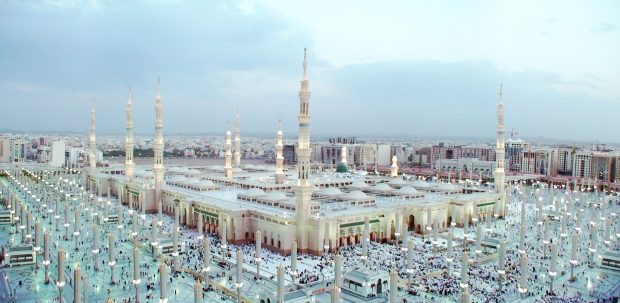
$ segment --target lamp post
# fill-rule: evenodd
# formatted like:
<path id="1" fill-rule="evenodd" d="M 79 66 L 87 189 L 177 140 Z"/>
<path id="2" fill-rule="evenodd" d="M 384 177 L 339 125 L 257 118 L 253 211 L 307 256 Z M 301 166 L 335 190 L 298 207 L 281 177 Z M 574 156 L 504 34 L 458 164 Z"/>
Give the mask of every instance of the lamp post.
<path id="1" fill-rule="evenodd" d="M 553 294 L 553 286 L 555 278 L 557 275 L 557 264 L 556 260 L 557 256 L 557 247 L 556 243 L 552 243 L 551 246 L 551 257 L 550 261 L 549 272 L 548 271 L 550 281 L 549 292 L 551 294 Z"/>
<path id="2" fill-rule="evenodd" d="M 158 243 L 158 226 L 156 221 L 154 220 L 153 219 L 151 226 L 151 244 L 152 256 L 155 260 L 157 254 L 156 254 Z"/>
<path id="3" fill-rule="evenodd" d="M 255 232 L 255 246 L 256 252 L 255 252 L 256 272 L 256 280 L 258 281 L 260 278 L 260 264 L 262 260 L 261 258 L 262 250 L 262 241 L 260 229 Z"/>
<path id="4" fill-rule="evenodd" d="M 521 254 L 520 261 L 520 281 L 518 285 L 518 291 L 520 294 L 522 300 L 524 299 L 528 290 L 528 259 L 526 254 Z"/>
<path id="5" fill-rule="evenodd" d="M 297 271 L 297 244 L 296 240 L 293 240 L 291 244 L 291 254 L 290 259 L 291 265 L 291 269 L 290 273 L 293 283 L 296 283 Z"/>
<path id="6" fill-rule="evenodd" d="M 80 288 L 82 273 L 81 275 L 81 270 L 79 266 L 75 268 L 74 267 L 73 276 L 73 285 L 74 295 L 73 293 L 74 299 L 73 303 L 81 303 L 81 296 L 80 298 L 81 292 Z"/>
<path id="7" fill-rule="evenodd" d="M 461 298 L 460 302 L 463 303 L 469 303 L 469 297 L 468 286 L 469 276 L 468 272 L 469 260 L 467 250 L 464 250 L 462 258 L 461 269 L 461 273 L 460 277 L 461 279 L 460 283 L 461 291 Z"/>
<path id="8" fill-rule="evenodd" d="M 284 284 L 285 280 L 284 273 L 284 268 L 282 264 L 279 264 L 277 268 L 277 283 L 276 302 L 279 303 L 284 303 Z"/>
<path id="9" fill-rule="evenodd" d="M 241 303 L 241 294 L 240 296 L 241 289 L 243 285 L 243 278 L 242 274 L 243 270 L 243 253 L 240 247 L 239 249 L 238 247 L 236 255 L 237 279 L 235 286 L 237 290 L 237 303 Z"/>
<path id="10" fill-rule="evenodd" d="M 40 244 L 40 231 L 41 233 L 40 223 L 38 222 L 35 223 L 34 238 L 34 247 L 33 249 L 37 258 L 40 253 L 41 249 Z M 35 258 L 35 269 L 39 269 L 39 266 L 38 261 L 37 263 Z"/>
<path id="11" fill-rule="evenodd" d="M 75 250 L 77 251 L 79 248 L 79 241 L 80 227 L 81 229 L 79 218 L 80 217 L 79 210 L 76 208 L 74 212 L 74 233 L 73 231 L 74 238 Z"/>
<path id="12" fill-rule="evenodd" d="M 407 257 L 406 262 L 407 262 L 406 266 L 406 270 L 408 278 L 408 290 L 411 291 L 413 286 L 413 282 L 412 280 L 414 271 L 413 268 L 413 253 L 414 255 L 413 246 L 413 241 L 414 240 L 410 239 L 407 242 Z"/>
<path id="13" fill-rule="evenodd" d="M 498 267 L 497 271 L 498 275 L 498 287 L 500 294 L 502 291 L 502 281 L 504 276 L 506 272 L 505 271 L 505 244 L 503 240 L 500 240 L 499 242 L 498 263 Z"/>
<path id="14" fill-rule="evenodd" d="M 56 284 L 59 292 L 58 299 L 58 303 L 62 303 L 62 290 L 65 284 L 64 275 L 64 269 L 65 253 L 64 251 L 61 247 L 58 251 L 57 277 Z"/>
<path id="15" fill-rule="evenodd" d="M 45 278 L 44 282 L 45 284 L 49 284 L 49 276 L 50 256 L 50 251 L 49 253 L 50 247 L 50 236 L 49 232 L 45 229 L 44 230 L 44 259 L 42 263 L 44 265 L 45 271 Z"/>
<path id="16" fill-rule="evenodd" d="M 100 251 L 99 242 L 99 236 L 97 223 L 92 225 L 93 233 L 93 244 L 92 251 L 94 263 L 94 270 L 98 272 L 98 255 Z"/>
<path id="17" fill-rule="evenodd" d="M 165 263 L 161 262 L 159 267 L 160 281 L 160 298 L 159 302 L 161 303 L 165 303 L 168 301 L 167 297 L 166 282 L 167 284 L 166 278 L 167 274 L 166 271 L 166 267 Z"/>
<path id="18" fill-rule="evenodd" d="M 112 285 L 116 284 L 114 272 L 114 268 L 116 263 L 115 256 L 115 244 L 114 235 L 112 234 L 108 234 L 109 248 L 108 246 L 109 254 L 109 260 L 108 264 L 110 267 L 110 274 L 111 280 L 110 284 Z"/>
<path id="19" fill-rule="evenodd" d="M 204 274 L 205 286 L 207 289 L 209 286 L 209 281 L 210 263 L 211 259 L 210 244 L 210 239 L 207 237 L 204 238 L 203 247 L 203 266 L 202 270 Z"/>
<path id="20" fill-rule="evenodd" d="M 135 288 L 135 302 L 138 303 L 140 302 L 139 293 L 139 286 L 141 282 L 139 268 L 139 251 L 137 246 L 134 246 L 133 253 L 133 278 L 134 278 L 132 282 L 134 284 Z"/>

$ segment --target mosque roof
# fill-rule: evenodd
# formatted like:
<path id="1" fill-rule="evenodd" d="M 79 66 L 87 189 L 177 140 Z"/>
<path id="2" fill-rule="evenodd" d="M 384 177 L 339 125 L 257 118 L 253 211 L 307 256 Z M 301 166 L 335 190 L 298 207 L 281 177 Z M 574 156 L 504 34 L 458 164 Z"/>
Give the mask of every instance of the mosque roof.
<path id="1" fill-rule="evenodd" d="M 401 187 L 400 189 L 396 190 L 396 193 L 403 195 L 410 195 L 417 194 L 418 192 L 415 188 L 408 186 L 404 186 L 406 187 Z"/>
<path id="2" fill-rule="evenodd" d="M 341 190 L 335 187 L 329 187 L 317 192 L 317 194 L 327 196 L 335 196 L 342 195 L 343 193 Z"/>
<path id="3" fill-rule="evenodd" d="M 364 200 L 370 198 L 372 198 L 361 191 L 357 190 L 354 190 L 343 196 L 344 199 L 349 200 Z"/>
<path id="4" fill-rule="evenodd" d="M 250 189 L 244 193 L 247 196 L 255 197 L 264 196 L 265 194 L 265 193 L 262 189 L 256 188 L 252 188 Z"/>
<path id="5" fill-rule="evenodd" d="M 373 190 L 378 191 L 390 191 L 394 189 L 387 184 L 383 183 L 380 183 L 373 186 L 372 187 Z"/>
<path id="6" fill-rule="evenodd" d="M 261 197 L 261 199 L 269 201 L 280 201 L 289 200 L 289 198 L 282 192 L 277 191 L 273 191 L 264 196 L 265 197 Z"/>

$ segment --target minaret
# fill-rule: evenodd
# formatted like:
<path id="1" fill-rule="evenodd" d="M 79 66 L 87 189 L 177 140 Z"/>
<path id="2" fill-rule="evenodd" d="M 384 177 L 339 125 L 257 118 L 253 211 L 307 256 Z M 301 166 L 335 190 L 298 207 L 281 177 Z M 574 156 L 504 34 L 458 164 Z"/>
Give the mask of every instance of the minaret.
<path id="1" fill-rule="evenodd" d="M 395 155 L 393 155 L 392 159 L 391 172 L 390 176 L 393 177 L 397 177 L 398 175 L 398 166 L 397 161 L 398 163 L 397 156 Z"/>
<path id="2" fill-rule="evenodd" d="M 505 153 L 504 132 L 505 134 L 504 125 L 504 109 L 502 85 L 500 85 L 499 103 L 497 107 L 497 116 L 498 120 L 497 127 L 496 156 L 496 168 L 493 174 L 496 192 L 499 194 L 499 199 L 495 205 L 494 213 L 500 217 L 504 217 L 505 213 L 505 202 L 506 196 L 504 187 L 505 171 L 504 165 L 505 161 Z"/>
<path id="3" fill-rule="evenodd" d="M 154 180 L 154 205 L 156 205 L 160 202 L 164 176 L 165 172 L 165 169 L 163 161 L 163 151 L 164 147 L 163 128 L 163 122 L 161 101 L 160 90 L 160 83 L 158 78 L 157 88 L 157 92 L 155 108 L 156 113 L 155 132 L 155 137 L 153 146 L 154 154 L 154 162 L 153 166 Z"/>
<path id="4" fill-rule="evenodd" d="M 347 149 L 346 145 L 343 145 L 341 149 L 341 163 L 345 165 L 348 165 L 347 160 Z"/>
<path id="5" fill-rule="evenodd" d="M 96 167 L 96 130 L 95 105 L 93 101 L 91 112 L 90 115 L 90 122 L 89 145 L 89 149 L 88 158 L 89 168 L 91 169 L 95 169 Z"/>
<path id="6" fill-rule="evenodd" d="M 231 137 L 230 126 L 228 122 L 227 127 L 226 135 L 225 148 L 226 148 L 225 155 L 225 176 L 228 178 L 232 178 L 232 162 L 231 141 Z"/>
<path id="7" fill-rule="evenodd" d="M 308 230 L 307 221 L 310 215 L 310 208 L 311 196 L 313 188 L 308 179 L 310 167 L 310 157 L 311 156 L 309 126 L 310 122 L 309 109 L 309 102 L 310 96 L 309 83 L 307 73 L 307 62 L 306 49 L 304 49 L 303 74 L 303 78 L 301 82 L 301 88 L 299 92 L 300 104 L 300 110 L 298 118 L 299 122 L 298 144 L 297 151 L 298 183 L 294 188 L 296 203 L 297 244 L 300 251 L 304 253 L 308 248 L 307 234 Z"/>
<path id="8" fill-rule="evenodd" d="M 128 180 L 131 182 L 133 178 L 134 169 L 135 165 L 133 161 L 133 150 L 134 146 L 133 133 L 132 108 L 132 94 L 131 87 L 129 87 L 129 92 L 127 106 L 126 134 L 125 145 L 125 174 Z"/>
<path id="9" fill-rule="evenodd" d="M 239 168 L 240 166 L 240 117 L 239 112 L 237 107 L 236 121 L 236 125 L 234 139 L 234 155 L 235 167 Z"/>
<path id="10" fill-rule="evenodd" d="M 281 123 L 281 120 L 279 120 L 277 135 L 276 150 L 276 162 L 275 183 L 278 184 L 282 184 L 284 180 L 283 163 L 284 160 L 283 155 L 283 135 Z"/>

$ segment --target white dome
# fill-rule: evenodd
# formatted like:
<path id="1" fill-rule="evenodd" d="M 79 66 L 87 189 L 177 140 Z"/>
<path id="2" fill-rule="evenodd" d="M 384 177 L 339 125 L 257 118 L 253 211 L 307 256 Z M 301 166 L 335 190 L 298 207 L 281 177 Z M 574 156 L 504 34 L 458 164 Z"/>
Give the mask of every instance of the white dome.
<path id="1" fill-rule="evenodd" d="M 192 177 L 187 179 L 182 183 L 187 184 L 196 184 L 200 183 L 200 180 L 198 178 Z"/>
<path id="2" fill-rule="evenodd" d="M 389 184 L 394 185 L 402 185 L 407 184 L 407 182 L 400 178 L 395 178 L 391 180 L 390 179 Z"/>
<path id="3" fill-rule="evenodd" d="M 337 188 L 333 187 L 329 187 L 324 189 L 323 190 L 318 192 L 318 194 L 326 196 L 334 196 L 341 195 L 343 194 L 341 190 Z"/>
<path id="4" fill-rule="evenodd" d="M 187 178 L 182 175 L 177 175 L 168 179 L 169 182 L 181 182 L 187 180 L 185 179 Z"/>
<path id="5" fill-rule="evenodd" d="M 215 185 L 212 181 L 204 179 L 202 179 L 201 181 L 200 179 L 199 185 L 202 187 L 210 187 Z"/>
<path id="6" fill-rule="evenodd" d="M 380 183 L 373 186 L 372 189 L 378 191 L 389 191 L 393 189 L 388 185 L 384 183 Z"/>
<path id="7" fill-rule="evenodd" d="M 349 193 L 343 197 L 346 199 L 351 200 L 364 200 L 369 198 L 369 196 L 362 192 L 358 190 L 357 190 L 349 192 Z"/>
<path id="8" fill-rule="evenodd" d="M 265 194 L 265 193 L 262 189 L 256 188 L 252 188 L 245 192 L 246 197 L 247 196 L 256 197 L 260 196 L 264 196 Z"/>
<path id="9" fill-rule="evenodd" d="M 276 191 L 272 191 L 263 198 L 264 200 L 273 201 L 279 201 L 288 200 L 289 198 L 282 192 Z"/>
<path id="10" fill-rule="evenodd" d="M 417 187 L 423 188 L 427 188 L 431 186 L 430 185 L 428 182 L 420 180 L 419 180 L 412 182 L 412 186 Z"/>
<path id="11" fill-rule="evenodd" d="M 397 190 L 396 193 L 403 195 L 413 195 L 418 193 L 418 191 L 414 188 L 409 186 L 405 186 Z"/>
<path id="12" fill-rule="evenodd" d="M 347 186 L 347 187 L 352 188 L 366 188 L 370 186 L 366 183 L 362 181 L 354 181 L 352 184 Z"/>
<path id="13" fill-rule="evenodd" d="M 458 189 L 458 187 L 452 184 L 448 183 L 441 183 L 437 185 L 437 188 L 443 190 L 454 190 Z"/>

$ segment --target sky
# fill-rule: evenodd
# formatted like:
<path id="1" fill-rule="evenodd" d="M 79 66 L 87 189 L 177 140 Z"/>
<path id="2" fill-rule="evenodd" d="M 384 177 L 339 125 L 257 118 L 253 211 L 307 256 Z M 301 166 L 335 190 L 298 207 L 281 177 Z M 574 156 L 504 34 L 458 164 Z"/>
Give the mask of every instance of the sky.
<path id="1" fill-rule="evenodd" d="M 225 133 L 227 120 L 233 121 L 237 107 L 240 113 L 242 134 L 275 134 L 279 117 L 286 136 L 297 134 L 298 94 L 302 72 L 303 49 L 307 47 L 309 64 L 311 131 L 314 135 L 436 137 L 494 138 L 499 87 L 503 83 L 507 133 L 514 129 L 519 137 L 608 142 L 620 142 L 616 132 L 620 105 L 620 1 L 334 1 L 246 0 L 214 1 L 164 0 L 156 1 L 0 0 L 0 130 L 88 132 L 90 107 L 94 104 L 97 112 L 97 133 L 124 134 L 128 87 L 132 85 L 135 133 L 154 133 L 156 82 L 160 77 L 165 133 Z"/>

